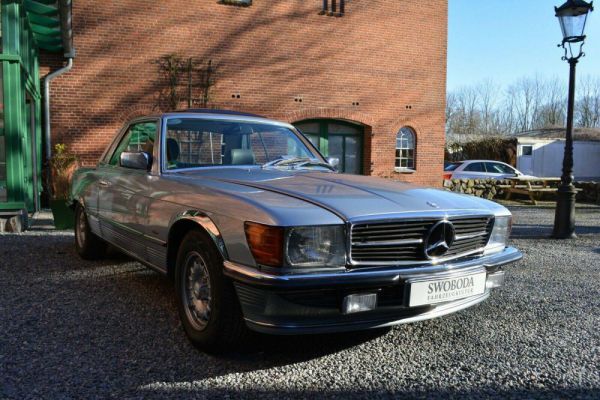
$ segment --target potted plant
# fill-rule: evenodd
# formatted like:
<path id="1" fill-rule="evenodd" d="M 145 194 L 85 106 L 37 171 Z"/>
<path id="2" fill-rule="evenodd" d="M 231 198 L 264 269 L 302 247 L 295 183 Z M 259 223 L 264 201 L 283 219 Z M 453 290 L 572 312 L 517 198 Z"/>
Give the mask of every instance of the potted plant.
<path id="1" fill-rule="evenodd" d="M 73 174 L 79 166 L 78 158 L 73 154 L 67 151 L 67 146 L 64 144 L 56 144 L 54 147 L 55 153 L 50 163 L 52 178 L 52 190 L 50 204 L 54 220 L 55 229 L 72 229 L 74 226 L 74 214 L 68 203 L 70 185 Z"/>

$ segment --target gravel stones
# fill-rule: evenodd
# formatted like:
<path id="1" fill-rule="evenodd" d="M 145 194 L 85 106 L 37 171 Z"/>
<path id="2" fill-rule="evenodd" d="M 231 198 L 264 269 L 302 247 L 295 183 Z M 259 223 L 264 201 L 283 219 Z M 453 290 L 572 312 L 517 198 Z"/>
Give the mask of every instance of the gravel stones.
<path id="1" fill-rule="evenodd" d="M 0 236 L 0 399 L 57 398 L 262 398 L 366 398 L 420 397 L 433 398 L 462 397 L 487 398 L 600 398 L 600 207 L 585 205 L 577 209 L 579 239 L 570 241 L 549 240 L 555 210 L 525 206 L 511 208 L 515 215 L 513 242 L 526 255 L 522 261 L 507 268 L 506 286 L 494 292 L 485 303 L 453 315 L 390 329 L 341 334 L 297 337 L 258 336 L 248 351 L 216 357 L 199 352 L 186 340 L 177 317 L 172 285 L 167 279 L 126 258 L 115 256 L 99 263 L 80 260 L 73 250 L 73 234 L 65 231 L 34 231 Z"/>

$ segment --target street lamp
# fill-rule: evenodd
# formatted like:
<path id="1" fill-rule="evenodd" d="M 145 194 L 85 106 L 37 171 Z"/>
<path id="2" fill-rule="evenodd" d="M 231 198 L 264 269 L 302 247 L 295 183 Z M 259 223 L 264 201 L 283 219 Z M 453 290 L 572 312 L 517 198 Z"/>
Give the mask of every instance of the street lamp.
<path id="1" fill-rule="evenodd" d="M 563 35 L 563 39 L 559 47 L 563 47 L 565 53 L 562 59 L 568 62 L 570 67 L 568 102 L 566 136 L 561 183 L 558 188 L 553 237 L 562 239 L 575 238 L 575 220 L 574 215 L 576 191 L 573 185 L 573 122 L 575 91 L 576 63 L 584 54 L 582 50 L 585 38 L 584 32 L 588 14 L 593 10 L 593 2 L 588 3 L 582 0 L 568 0 L 559 7 L 555 7 L 556 15 L 559 21 Z"/>

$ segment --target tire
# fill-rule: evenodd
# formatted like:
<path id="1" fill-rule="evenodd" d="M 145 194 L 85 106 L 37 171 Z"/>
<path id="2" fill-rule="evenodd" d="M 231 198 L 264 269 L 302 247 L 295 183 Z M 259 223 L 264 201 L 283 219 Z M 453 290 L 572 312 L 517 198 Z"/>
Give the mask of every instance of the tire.
<path id="1" fill-rule="evenodd" d="M 77 253 L 84 259 L 89 260 L 95 260 L 103 258 L 106 252 L 107 243 L 91 231 L 88 220 L 88 217 L 82 205 L 78 203 L 76 206 L 75 215 L 75 245 Z"/>
<path id="2" fill-rule="evenodd" d="M 217 353 L 227 349 L 232 349 L 244 343 L 249 336 L 249 331 L 244 322 L 239 302 L 232 283 L 223 273 L 223 259 L 206 233 L 195 230 L 189 232 L 184 238 L 178 250 L 175 275 L 175 284 L 178 310 L 185 333 L 194 345 L 205 352 Z"/>

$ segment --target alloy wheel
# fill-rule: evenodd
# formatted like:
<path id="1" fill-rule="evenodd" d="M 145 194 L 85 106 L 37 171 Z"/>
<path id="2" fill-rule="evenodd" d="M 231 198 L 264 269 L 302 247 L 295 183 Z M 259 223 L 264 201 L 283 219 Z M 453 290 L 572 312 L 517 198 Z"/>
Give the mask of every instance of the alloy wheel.
<path id="1" fill-rule="evenodd" d="M 204 330 L 209 323 L 211 311 L 211 289 L 209 271 L 206 263 L 203 257 L 197 251 L 192 251 L 187 255 L 184 265 L 184 272 L 182 275 L 182 299 L 185 307 L 185 311 L 189 321 L 197 330 Z"/>
<path id="2" fill-rule="evenodd" d="M 76 232 L 75 232 L 77 243 L 81 249 L 85 246 L 86 236 L 87 222 L 85 212 L 81 209 L 77 216 L 76 226 L 75 228 Z"/>

